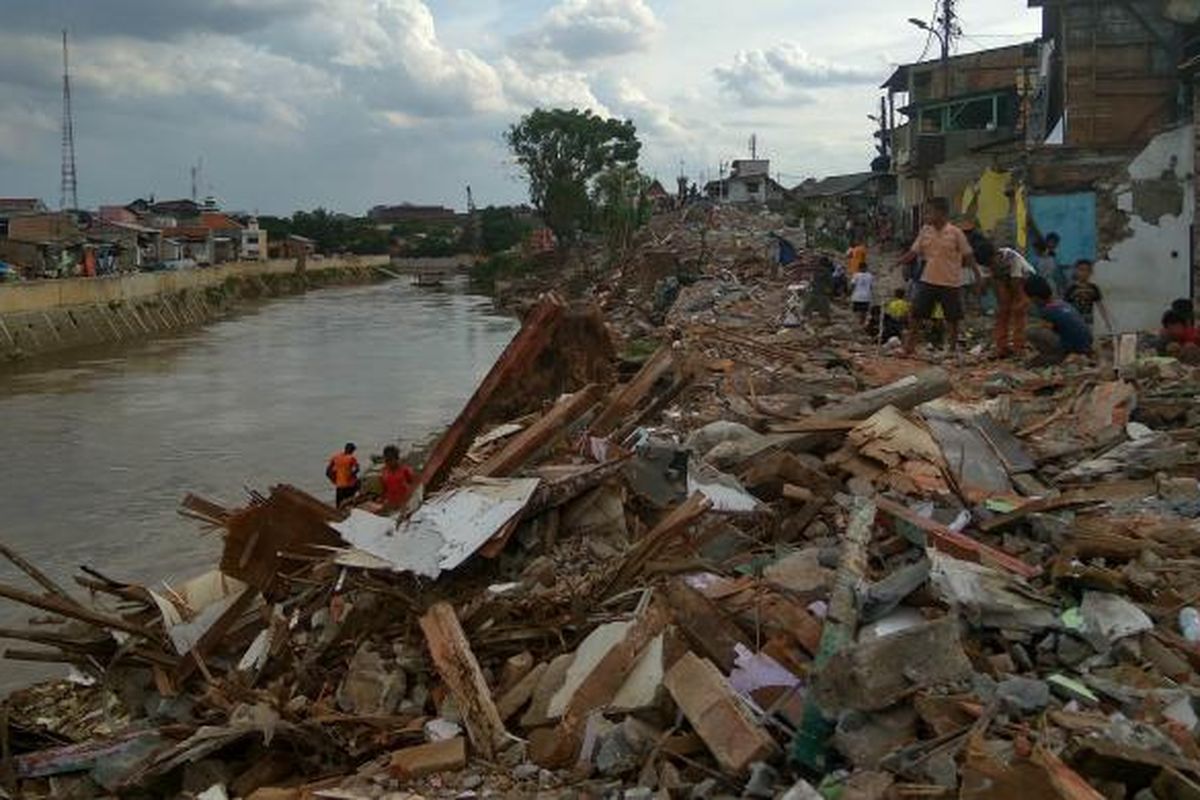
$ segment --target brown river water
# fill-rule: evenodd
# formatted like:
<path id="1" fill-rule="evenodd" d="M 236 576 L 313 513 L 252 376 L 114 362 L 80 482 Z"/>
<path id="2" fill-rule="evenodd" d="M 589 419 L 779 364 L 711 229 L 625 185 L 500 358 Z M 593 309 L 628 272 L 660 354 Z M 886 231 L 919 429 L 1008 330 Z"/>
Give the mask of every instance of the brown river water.
<path id="1" fill-rule="evenodd" d="M 324 497 L 333 494 L 323 475 L 327 457 L 347 441 L 359 443 L 361 456 L 395 440 L 403 446 L 422 441 L 450 422 L 515 332 L 516 322 L 493 313 L 490 300 L 452 289 L 430 290 L 397 281 L 365 287 L 328 289 L 279 300 L 187 334 L 0 368 L 0 538 L 66 586 L 79 565 L 88 564 L 117 579 L 150 583 L 186 579 L 216 566 L 220 538 L 200 535 L 200 525 L 175 513 L 179 501 L 188 490 L 230 505 L 241 505 L 247 487 L 262 490 L 285 481 Z M 60 672 L 52 666 L 0 661 L 0 691 Z M 38 613 L 0 599 L 0 627 L 21 627 Z M 0 563 L 0 582 L 36 591 L 36 587 L 6 562 Z M 0 640 L 0 647 L 35 648 L 29 644 Z"/>

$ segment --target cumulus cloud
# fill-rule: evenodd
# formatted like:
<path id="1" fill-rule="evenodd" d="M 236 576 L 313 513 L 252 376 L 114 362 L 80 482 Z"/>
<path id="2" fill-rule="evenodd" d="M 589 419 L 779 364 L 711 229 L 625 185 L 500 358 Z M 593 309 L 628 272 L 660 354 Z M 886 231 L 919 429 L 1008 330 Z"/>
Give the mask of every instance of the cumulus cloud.
<path id="1" fill-rule="evenodd" d="M 743 50 L 734 55 L 732 64 L 715 68 L 714 74 L 722 90 L 748 106 L 793 105 L 812 102 L 811 90 L 839 86 L 869 84 L 878 80 L 879 70 L 872 68 L 836 64 L 813 56 L 793 43 L 783 43 L 765 50 L 761 49 Z"/>
<path id="2" fill-rule="evenodd" d="M 553 107 L 557 106 L 590 109 L 597 114 L 611 115 L 610 111 L 595 95 L 587 77 L 584 73 L 572 71 L 556 71 L 528 70 L 517 60 L 506 56 L 499 60 L 498 67 L 510 108 L 516 112 L 539 107 Z"/>
<path id="3" fill-rule="evenodd" d="M 503 107 L 503 88 L 495 68 L 471 51 L 447 47 L 439 38 L 432 12 L 422 0 L 323 0 L 321 11 L 304 20 L 300 50 L 342 72 L 361 92 L 367 104 L 377 109 L 415 117 L 439 117 L 479 111 L 497 111 Z"/>
<path id="4" fill-rule="evenodd" d="M 653 41 L 661 26 L 651 8 L 642 0 L 562 0 L 547 12 L 536 27 L 522 38 L 522 42 L 538 51 L 571 62 L 621 55 L 646 49 Z"/>

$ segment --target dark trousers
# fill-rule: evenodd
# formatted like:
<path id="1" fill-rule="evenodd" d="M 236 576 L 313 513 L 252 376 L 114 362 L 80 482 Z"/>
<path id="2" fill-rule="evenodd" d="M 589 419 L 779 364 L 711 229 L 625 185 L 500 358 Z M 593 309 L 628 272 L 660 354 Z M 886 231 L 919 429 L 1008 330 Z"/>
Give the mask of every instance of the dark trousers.
<path id="1" fill-rule="evenodd" d="M 335 491 L 335 505 L 340 508 L 354 498 L 357 494 L 359 490 L 359 483 L 348 487 L 337 487 Z"/>

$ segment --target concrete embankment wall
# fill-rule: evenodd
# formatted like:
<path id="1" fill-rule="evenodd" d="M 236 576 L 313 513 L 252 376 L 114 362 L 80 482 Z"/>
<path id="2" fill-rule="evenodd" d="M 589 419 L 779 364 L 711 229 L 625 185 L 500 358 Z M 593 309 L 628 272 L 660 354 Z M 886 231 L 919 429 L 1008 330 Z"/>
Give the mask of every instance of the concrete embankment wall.
<path id="1" fill-rule="evenodd" d="M 295 261 L 237 262 L 206 268 L 94 278 L 76 278 L 0 285 L 0 362 L 102 343 L 137 339 L 200 325 L 229 313 L 244 301 L 297 293 L 316 287 L 374 281 L 382 277 L 374 267 L 388 264 L 387 256 L 375 257 L 343 257 L 309 261 L 304 272 L 297 271 Z"/>

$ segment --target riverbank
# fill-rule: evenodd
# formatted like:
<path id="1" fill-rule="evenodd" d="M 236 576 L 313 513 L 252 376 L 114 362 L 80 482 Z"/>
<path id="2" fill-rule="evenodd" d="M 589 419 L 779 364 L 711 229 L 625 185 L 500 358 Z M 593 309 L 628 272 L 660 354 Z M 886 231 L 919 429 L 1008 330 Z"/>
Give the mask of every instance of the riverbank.
<path id="1" fill-rule="evenodd" d="M 327 286 L 361 284 L 388 278 L 375 267 L 385 266 L 388 258 L 348 256 L 310 262 L 302 271 L 294 261 L 236 262 L 208 268 L 156 273 L 144 273 L 98 278 L 79 278 L 0 285 L 0 362 L 22 360 L 45 354 L 105 343 L 142 339 L 195 327 L 222 318 L 249 301 L 289 295 Z"/>

